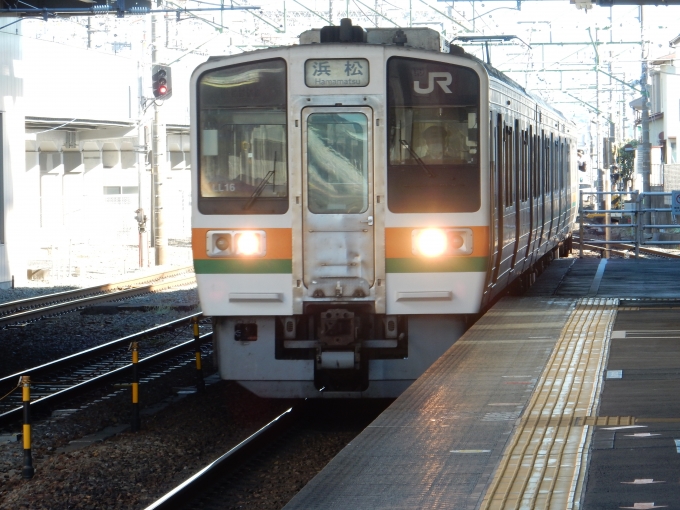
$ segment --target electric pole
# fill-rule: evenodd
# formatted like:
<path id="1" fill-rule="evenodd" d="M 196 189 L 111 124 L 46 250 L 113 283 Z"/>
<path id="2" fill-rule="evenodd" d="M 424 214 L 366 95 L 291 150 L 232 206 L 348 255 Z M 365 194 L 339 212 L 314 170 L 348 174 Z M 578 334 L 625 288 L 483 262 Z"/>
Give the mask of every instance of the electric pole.
<path id="1" fill-rule="evenodd" d="M 650 189 L 651 159 L 650 154 L 651 150 L 649 136 L 649 111 L 650 107 L 649 94 L 647 85 L 648 75 L 648 65 L 645 57 L 644 34 L 644 7 L 640 6 L 641 47 L 641 63 L 642 69 L 640 81 L 643 102 L 641 113 L 641 120 L 642 138 L 640 150 L 639 170 L 642 175 L 642 189 L 643 193 L 648 193 Z M 642 221 L 643 225 L 650 225 L 651 214 L 647 212 L 637 221 Z M 648 196 L 642 202 L 643 207 L 648 208 L 651 202 Z M 644 242 L 644 234 L 642 234 L 640 242 Z M 643 228 L 639 230 L 643 233 Z"/>
<path id="2" fill-rule="evenodd" d="M 158 104 L 154 100 L 154 116 L 152 142 L 153 163 L 152 168 L 153 189 L 152 202 L 153 213 L 152 218 L 153 226 L 153 245 L 155 249 L 155 262 L 156 266 L 166 264 L 166 258 L 167 240 L 164 227 L 163 198 L 163 184 L 165 172 L 166 154 L 166 126 L 162 121 L 161 110 Z M 152 67 L 158 63 L 158 40 L 157 25 L 159 21 L 159 14 L 153 14 L 151 22 L 152 56 Z"/>

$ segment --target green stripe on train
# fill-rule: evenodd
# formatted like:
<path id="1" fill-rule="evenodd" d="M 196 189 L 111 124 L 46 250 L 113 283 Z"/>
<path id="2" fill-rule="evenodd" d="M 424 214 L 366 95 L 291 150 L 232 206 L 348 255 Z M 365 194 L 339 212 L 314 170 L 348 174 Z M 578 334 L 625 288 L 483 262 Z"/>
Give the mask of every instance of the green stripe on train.
<path id="1" fill-rule="evenodd" d="M 194 259 L 195 274 L 292 274 L 292 259 Z"/>
<path id="2" fill-rule="evenodd" d="M 456 257 L 454 258 L 438 259 L 400 258 L 390 258 L 386 259 L 386 273 L 418 273 L 441 272 L 486 272 L 488 257 Z"/>

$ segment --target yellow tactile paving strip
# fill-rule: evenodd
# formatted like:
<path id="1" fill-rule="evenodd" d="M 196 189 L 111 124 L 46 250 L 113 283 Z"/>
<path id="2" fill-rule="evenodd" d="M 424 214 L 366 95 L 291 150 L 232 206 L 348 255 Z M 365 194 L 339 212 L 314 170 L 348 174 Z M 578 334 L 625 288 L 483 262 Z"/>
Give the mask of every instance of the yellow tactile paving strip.
<path id="1" fill-rule="evenodd" d="M 579 300 L 566 324 L 522 418 L 507 446 L 493 480 L 480 507 L 487 510 L 507 509 L 567 509 L 578 508 L 593 425 L 608 424 L 625 425 L 635 421 L 630 417 L 595 417 L 601 389 L 603 368 L 606 361 L 611 330 L 616 314 L 618 299 L 583 298 Z"/>

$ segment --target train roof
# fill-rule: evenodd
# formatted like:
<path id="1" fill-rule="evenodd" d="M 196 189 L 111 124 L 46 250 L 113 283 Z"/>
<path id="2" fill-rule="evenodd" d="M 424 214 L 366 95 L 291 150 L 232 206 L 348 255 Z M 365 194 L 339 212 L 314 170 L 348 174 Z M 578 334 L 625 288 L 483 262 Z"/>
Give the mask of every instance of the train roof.
<path id="1" fill-rule="evenodd" d="M 538 96 L 528 91 L 514 80 L 484 61 L 464 51 L 462 46 L 452 44 L 443 38 L 439 32 L 427 27 L 391 28 L 364 28 L 352 25 L 350 19 L 343 19 L 340 26 L 330 26 L 319 29 L 313 29 L 303 32 L 300 36 L 300 45 L 340 42 L 353 42 L 382 45 L 394 45 L 440 53 L 446 53 L 467 58 L 481 65 L 490 76 L 529 97 L 542 108 L 553 112 L 566 121 L 564 114 L 551 106 Z"/>
<path id="2" fill-rule="evenodd" d="M 511 78 L 491 65 L 468 53 L 464 52 L 464 48 L 461 47 L 464 53 L 459 56 L 464 56 L 482 65 L 490 76 L 510 86 L 519 90 L 524 94 L 528 96 L 544 109 L 551 111 L 558 115 L 565 121 L 569 122 L 561 111 L 551 106 L 544 100 L 532 92 L 527 90 Z"/>

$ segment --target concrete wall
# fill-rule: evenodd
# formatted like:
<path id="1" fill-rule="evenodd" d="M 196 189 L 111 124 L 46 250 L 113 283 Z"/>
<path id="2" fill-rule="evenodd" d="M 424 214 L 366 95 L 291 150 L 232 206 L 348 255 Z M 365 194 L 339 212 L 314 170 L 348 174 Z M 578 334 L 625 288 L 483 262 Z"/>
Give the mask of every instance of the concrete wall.
<path id="1" fill-rule="evenodd" d="M 26 278 L 24 240 L 26 236 L 22 226 L 24 220 L 30 212 L 29 205 L 19 199 L 25 192 L 29 178 L 26 172 L 24 146 L 24 108 L 23 93 L 26 67 L 22 61 L 21 34 L 20 22 L 0 32 L 0 113 L 2 121 L 1 147 L 2 199 L 2 227 L 0 231 L 4 233 L 0 242 L 0 286 L 5 287 L 9 286 L 14 275 L 18 284 Z M 7 18 L 3 18 L 3 25 L 12 22 Z"/>

